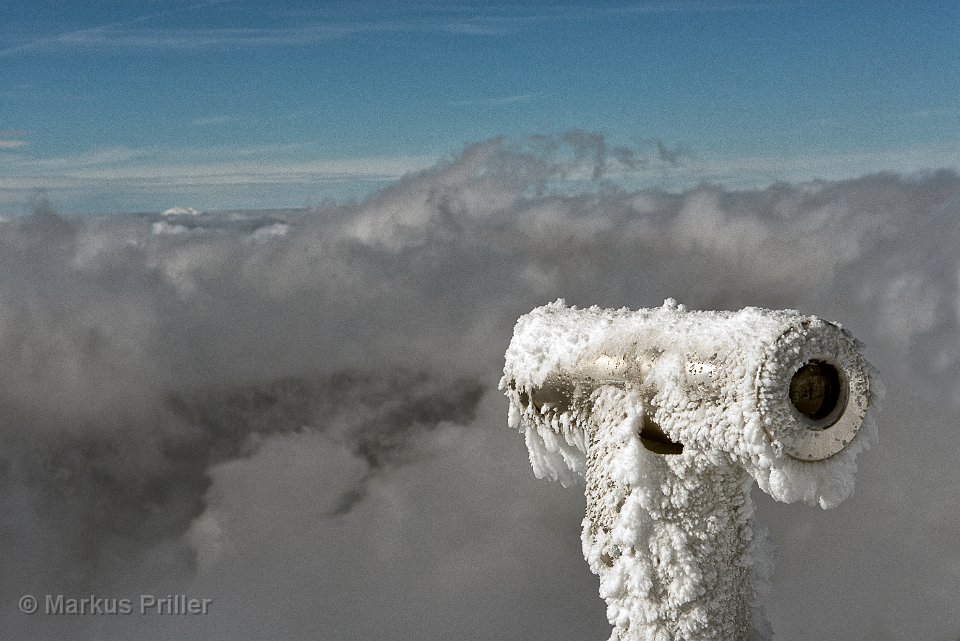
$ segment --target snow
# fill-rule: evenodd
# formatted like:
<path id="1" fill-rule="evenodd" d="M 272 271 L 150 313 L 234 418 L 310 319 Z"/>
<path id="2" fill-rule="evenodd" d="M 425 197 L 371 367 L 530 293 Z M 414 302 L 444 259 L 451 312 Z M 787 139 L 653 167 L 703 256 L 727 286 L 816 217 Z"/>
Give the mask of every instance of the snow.
<path id="1" fill-rule="evenodd" d="M 876 429 L 866 410 L 879 397 L 879 381 L 860 355 L 859 344 L 842 327 L 798 312 L 747 308 L 737 312 L 689 311 L 669 298 L 662 307 L 637 311 L 567 307 L 562 299 L 519 318 L 509 347 L 501 387 L 511 399 L 509 425 L 523 431 L 535 475 L 570 485 L 585 479 L 587 508 L 582 534 L 583 551 L 592 571 L 600 577 L 600 595 L 608 602 L 607 616 L 614 629 L 610 640 L 725 639 L 764 639 L 772 634 L 759 605 L 772 565 L 765 534 L 752 520 L 753 508 L 749 493 L 753 480 L 776 500 L 833 507 L 852 494 L 857 455 L 876 439 Z M 792 406 L 787 391 L 795 371 L 814 358 L 834 364 L 846 377 L 847 404 L 835 426 L 813 431 Z M 683 444 L 680 454 L 657 453 L 644 444 L 644 435 L 654 439 L 653 424 L 674 444 Z"/>
<path id="2" fill-rule="evenodd" d="M 161 213 L 162 216 L 199 216 L 204 212 L 191 207 L 173 207 L 166 210 Z"/>

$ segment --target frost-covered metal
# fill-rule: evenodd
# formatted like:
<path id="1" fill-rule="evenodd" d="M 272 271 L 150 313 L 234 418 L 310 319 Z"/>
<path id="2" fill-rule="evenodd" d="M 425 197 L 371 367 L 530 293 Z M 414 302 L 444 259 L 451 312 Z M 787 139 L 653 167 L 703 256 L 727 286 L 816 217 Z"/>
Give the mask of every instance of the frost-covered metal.
<path id="1" fill-rule="evenodd" d="M 663 307 L 636 311 L 568 308 L 562 299 L 520 317 L 507 353 L 502 387 L 510 399 L 509 424 L 524 433 L 534 474 L 569 485 L 585 479 L 587 506 L 582 532 L 583 554 L 597 576 L 613 630 L 611 641 L 750 640 L 771 637 L 759 600 L 772 568 L 763 530 L 755 524 L 749 491 L 753 481 L 777 500 L 834 507 L 852 493 L 856 455 L 877 438 L 867 410 L 878 394 L 878 383 L 854 338 L 840 326 L 793 311 L 747 308 L 737 312 L 689 311 L 669 298 Z"/>

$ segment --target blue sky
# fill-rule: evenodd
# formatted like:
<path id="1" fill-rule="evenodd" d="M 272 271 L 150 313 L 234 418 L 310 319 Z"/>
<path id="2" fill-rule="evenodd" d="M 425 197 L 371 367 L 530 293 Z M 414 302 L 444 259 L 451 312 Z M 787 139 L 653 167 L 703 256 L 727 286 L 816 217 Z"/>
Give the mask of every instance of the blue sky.
<path id="1" fill-rule="evenodd" d="M 777 180 L 851 177 L 882 170 L 901 171 L 960 166 L 960 5 L 954 2 L 657 2 L 510 4 L 269 2 L 265 0 L 80 2 L 7 0 L 0 5 L 0 215 L 21 215 L 42 192 L 63 212 L 157 211 L 177 205 L 207 209 L 301 206 L 364 195 L 404 174 L 456 154 L 466 144 L 501 135 L 520 142 L 530 135 L 581 131 L 602 133 L 608 141 L 663 159 L 658 149 L 680 153 L 681 162 L 662 163 L 630 177 L 633 185 L 680 188 L 706 179 L 730 186 L 761 186 Z"/>

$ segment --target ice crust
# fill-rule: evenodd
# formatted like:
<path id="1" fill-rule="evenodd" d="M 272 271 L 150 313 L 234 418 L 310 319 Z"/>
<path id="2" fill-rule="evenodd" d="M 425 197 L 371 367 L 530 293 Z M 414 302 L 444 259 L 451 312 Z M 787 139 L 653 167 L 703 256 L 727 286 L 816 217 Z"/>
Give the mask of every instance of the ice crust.
<path id="1" fill-rule="evenodd" d="M 753 480 L 776 500 L 834 507 L 852 493 L 856 456 L 876 439 L 876 428 L 867 413 L 863 425 L 839 453 L 812 463 L 787 456 L 783 446 L 799 427 L 786 395 L 792 375 L 808 360 L 828 353 L 869 397 L 860 400 L 864 412 L 879 394 L 879 382 L 860 354 L 860 345 L 841 327 L 791 310 L 775 311 L 749 307 L 737 312 L 692 312 L 668 298 L 662 307 L 637 311 L 567 307 L 562 299 L 520 317 L 509 347 L 501 387 L 510 399 L 509 424 L 524 433 L 534 475 L 570 486 L 585 479 L 587 506 L 582 533 L 584 557 L 600 579 L 600 595 L 608 602 L 607 616 L 614 628 L 610 640 L 767 639 L 771 634 L 759 604 L 772 564 L 765 536 L 752 521 L 753 508 L 749 493 Z M 683 450 L 678 454 L 655 453 L 645 446 L 640 434 L 650 421 Z"/>

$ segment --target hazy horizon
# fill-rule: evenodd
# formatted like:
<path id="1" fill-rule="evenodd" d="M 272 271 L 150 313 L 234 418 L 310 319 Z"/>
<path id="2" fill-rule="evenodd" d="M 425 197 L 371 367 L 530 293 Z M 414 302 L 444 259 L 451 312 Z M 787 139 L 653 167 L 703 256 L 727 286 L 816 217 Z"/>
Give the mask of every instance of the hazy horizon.
<path id="1" fill-rule="evenodd" d="M 752 494 L 777 550 L 767 610 L 778 639 L 957 641 L 960 636 L 960 466 L 960 126 L 960 9 L 951 2 L 861 8 L 824 2 L 642 2 L 593 5 L 462 5 L 215 1 L 5 2 L 0 9 L 0 380 L 1 629 L 22 641 L 153 639 L 604 639 L 610 632 L 598 586 L 581 555 L 583 493 L 533 478 L 523 437 L 507 426 L 507 401 L 497 387 L 516 318 L 559 297 L 576 306 L 651 308 L 671 297 L 692 309 L 791 308 L 841 323 L 859 339 L 888 390 L 877 417 L 880 443 L 860 456 L 854 496 L 829 512 Z M 135 599 L 142 595 L 210 599 L 206 615 L 28 615 L 21 610 L 23 595 Z"/>
<path id="2" fill-rule="evenodd" d="M 467 146 L 500 136 L 521 145 L 535 138 L 607 141 L 606 158 L 631 170 L 617 180 L 630 188 L 689 189 L 706 180 L 730 188 L 764 188 L 776 182 L 847 179 L 883 171 L 909 172 L 960 166 L 958 7 L 952 2 L 882 3 L 864 7 L 826 2 L 674 0 L 659 2 L 430 4 L 424 2 L 314 3 L 301 0 L 137 0 L 130 2 L 55 3 L 48 0 L 13 0 L 0 9 L 0 217 L 28 214 L 41 190 L 61 213 L 159 212 L 175 206 L 207 210 L 302 207 L 366 197 L 403 176 L 454 158 Z"/>

